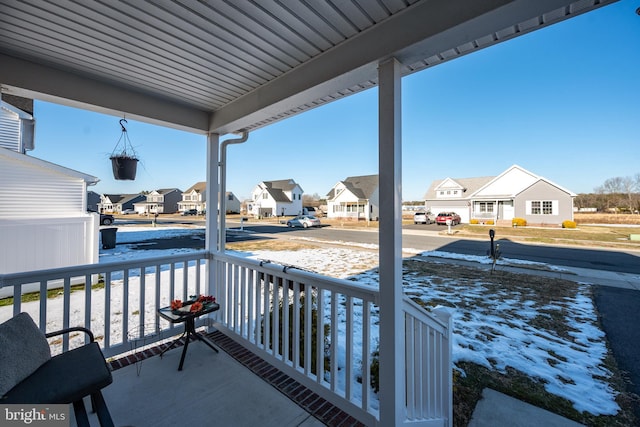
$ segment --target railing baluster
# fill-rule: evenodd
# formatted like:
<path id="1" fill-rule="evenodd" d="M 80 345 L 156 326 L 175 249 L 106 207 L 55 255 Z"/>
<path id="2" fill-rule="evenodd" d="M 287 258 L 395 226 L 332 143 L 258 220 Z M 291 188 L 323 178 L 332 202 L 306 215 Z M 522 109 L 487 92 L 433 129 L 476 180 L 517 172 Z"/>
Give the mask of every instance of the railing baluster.
<path id="1" fill-rule="evenodd" d="M 320 385 L 324 380 L 324 324 L 324 292 L 322 288 L 318 288 L 317 297 L 316 336 L 316 356 L 315 354 L 316 362 L 316 380 Z"/>
<path id="2" fill-rule="evenodd" d="M 346 311 L 345 334 L 345 346 L 346 350 L 345 361 L 345 398 L 351 402 L 352 396 L 352 381 L 353 355 L 354 351 L 353 342 L 353 331 L 354 327 L 353 314 L 353 308 L 354 300 L 352 296 L 346 296 Z"/>
<path id="3" fill-rule="evenodd" d="M 128 330 L 129 330 L 129 292 L 129 269 L 125 268 L 123 272 L 123 280 L 122 311 L 122 342 L 126 342 Z"/>
<path id="4" fill-rule="evenodd" d="M 290 360 L 290 352 L 289 345 L 290 341 L 289 337 L 290 333 L 289 304 L 289 284 L 292 283 L 288 280 L 283 278 L 282 281 L 282 332 L 281 336 L 282 344 L 283 351 L 282 352 L 283 359 L 287 364 Z"/>
<path id="5" fill-rule="evenodd" d="M 293 340 L 293 353 L 291 356 L 292 366 L 295 368 L 299 368 L 300 364 L 300 341 L 299 337 L 301 336 L 300 323 L 300 283 L 296 281 L 293 281 L 293 328 L 292 335 L 291 339 Z"/>
<path id="6" fill-rule="evenodd" d="M 313 373 L 311 368 L 312 364 L 311 363 L 313 355 L 312 354 L 312 307 L 313 301 L 312 297 L 313 289 L 311 285 L 305 283 L 304 308 L 304 337 L 305 335 L 304 344 L 304 372 L 306 376 L 311 377 Z"/>
<path id="7" fill-rule="evenodd" d="M 92 304 L 92 274 L 85 274 L 85 312 L 84 327 L 91 330 L 92 328 L 91 324 Z M 87 335 L 85 338 L 85 343 L 88 342 L 89 338 Z"/>
<path id="8" fill-rule="evenodd" d="M 111 271 L 107 271 L 105 274 L 105 279 L 104 312 L 105 316 L 104 331 L 104 347 L 107 348 L 111 346 L 110 338 L 111 316 Z"/>
<path id="9" fill-rule="evenodd" d="M 329 347 L 330 351 L 330 388 L 333 392 L 337 392 L 337 381 L 338 380 L 337 373 L 338 367 L 337 363 L 339 342 L 338 344 L 338 327 L 339 325 L 337 312 L 339 295 L 334 291 L 330 293 L 330 306 L 331 312 L 330 319 L 330 343 Z"/>

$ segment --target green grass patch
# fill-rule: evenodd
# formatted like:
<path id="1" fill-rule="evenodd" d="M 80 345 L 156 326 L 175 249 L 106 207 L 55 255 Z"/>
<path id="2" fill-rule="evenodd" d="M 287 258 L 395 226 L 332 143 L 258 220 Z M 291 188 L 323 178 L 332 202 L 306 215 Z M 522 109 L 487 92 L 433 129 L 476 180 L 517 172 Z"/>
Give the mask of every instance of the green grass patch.
<path id="1" fill-rule="evenodd" d="M 21 296 L 21 302 L 24 303 L 40 300 L 40 291 L 26 293 Z M 47 290 L 47 299 L 56 297 L 62 294 L 62 288 L 53 288 Z M 14 297 L 9 297 L 0 299 L 0 307 L 13 305 L 14 301 Z M 90 287 L 92 290 L 101 289 L 105 287 L 104 279 L 100 278 L 98 282 Z M 73 285 L 71 287 L 71 293 L 85 290 L 85 283 L 81 284 Z"/>

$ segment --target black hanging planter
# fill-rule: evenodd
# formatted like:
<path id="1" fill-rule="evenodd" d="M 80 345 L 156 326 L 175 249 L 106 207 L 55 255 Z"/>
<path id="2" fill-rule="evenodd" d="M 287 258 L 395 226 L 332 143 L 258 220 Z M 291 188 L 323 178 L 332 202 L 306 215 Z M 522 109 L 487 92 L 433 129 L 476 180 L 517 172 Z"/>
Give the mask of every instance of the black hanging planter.
<path id="1" fill-rule="evenodd" d="M 113 152 L 110 157 L 112 164 L 113 175 L 116 180 L 135 180 L 137 169 L 137 165 L 139 160 L 129 140 L 126 129 L 122 123 L 127 123 L 126 119 L 121 119 L 119 122 L 121 126 L 122 132 L 121 136 L 116 145 Z M 118 147 L 122 141 L 123 147 L 118 153 Z"/>
<path id="2" fill-rule="evenodd" d="M 112 163 L 113 175 L 116 180 L 135 180 L 137 169 L 137 164 L 139 160 L 137 158 L 122 156 L 111 156 L 110 159 Z"/>

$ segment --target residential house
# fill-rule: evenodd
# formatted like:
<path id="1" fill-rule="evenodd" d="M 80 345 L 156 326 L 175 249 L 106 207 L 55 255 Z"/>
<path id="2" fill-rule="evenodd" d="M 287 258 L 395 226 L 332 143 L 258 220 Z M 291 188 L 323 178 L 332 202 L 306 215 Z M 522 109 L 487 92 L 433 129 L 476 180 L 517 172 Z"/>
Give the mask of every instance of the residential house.
<path id="1" fill-rule="evenodd" d="M 188 210 L 195 209 L 200 213 L 206 211 L 206 182 L 198 182 L 181 194 L 182 199 L 178 203 L 178 211 L 183 212 Z"/>
<path id="2" fill-rule="evenodd" d="M 576 194 L 543 177 L 534 174 L 517 165 L 513 165 L 498 176 L 492 177 L 468 178 L 456 179 L 448 178 L 433 182 L 425 195 L 425 209 L 435 213 L 446 211 L 452 211 L 460 215 L 462 222 L 469 222 L 474 219 L 481 223 L 492 221 L 496 224 L 511 225 L 512 218 L 524 218 L 528 224 L 545 225 L 559 225 L 565 220 L 573 220 L 573 200 Z"/>
<path id="3" fill-rule="evenodd" d="M 227 191 L 226 194 L 226 200 L 225 204 L 226 208 L 226 213 L 238 214 L 241 210 L 241 204 L 240 200 L 236 197 L 234 193 L 232 192 Z"/>
<path id="4" fill-rule="evenodd" d="M 99 205 L 101 202 L 101 195 L 93 191 L 88 191 L 87 194 L 87 210 L 91 212 L 99 212 Z"/>
<path id="5" fill-rule="evenodd" d="M 4 101 L 0 102 L 0 203 L 0 274 L 55 268 L 95 263 L 98 259 L 98 234 L 99 220 L 96 215 L 87 214 L 87 187 L 98 182 L 98 178 L 51 163 L 25 154 L 25 150 L 33 149 L 34 122 L 33 117 Z M 10 295 L 13 290 L 3 287 L 0 297 Z"/>
<path id="6" fill-rule="evenodd" d="M 182 194 L 182 200 L 178 204 L 178 211 L 183 212 L 192 209 L 196 209 L 199 213 L 206 212 L 207 207 L 206 196 L 206 182 L 198 182 L 184 192 Z M 240 202 L 236 196 L 231 192 L 226 192 L 226 213 L 240 213 Z M 218 209 L 220 204 L 218 202 Z"/>
<path id="7" fill-rule="evenodd" d="M 254 189 L 252 193 L 252 200 L 247 206 L 247 213 L 256 217 L 275 216 L 283 216 L 298 215 L 302 213 L 302 201 L 303 189 L 292 179 L 286 179 L 274 181 L 264 181 L 258 184 Z"/>
<path id="8" fill-rule="evenodd" d="M 168 189 L 163 189 L 155 190 L 147 194 L 145 201 L 134 203 L 134 210 L 140 214 L 156 213 L 161 214 L 167 214 L 176 213 L 178 210 L 178 202 L 180 202 L 182 198 L 182 191 L 176 188 L 172 188 Z"/>
<path id="9" fill-rule="evenodd" d="M 135 209 L 134 204 L 142 202 L 146 200 L 145 194 L 104 194 L 100 196 L 100 203 L 98 206 L 98 211 L 104 213 L 121 213 L 126 210 L 131 209 Z M 143 213 L 142 211 L 137 213 Z"/>
<path id="10" fill-rule="evenodd" d="M 327 218 L 338 218 L 374 220 L 379 220 L 379 182 L 378 175 L 367 175 L 365 176 L 358 176 L 348 177 L 344 180 L 337 183 L 327 195 Z"/>

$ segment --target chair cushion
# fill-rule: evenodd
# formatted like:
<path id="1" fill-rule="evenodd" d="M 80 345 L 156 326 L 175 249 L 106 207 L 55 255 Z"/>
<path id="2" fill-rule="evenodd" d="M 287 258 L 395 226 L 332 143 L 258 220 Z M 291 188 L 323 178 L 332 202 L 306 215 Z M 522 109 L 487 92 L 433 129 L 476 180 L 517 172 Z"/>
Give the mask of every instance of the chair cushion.
<path id="1" fill-rule="evenodd" d="M 51 359 L 50 347 L 43 332 L 37 326 L 28 313 L 20 313 L 0 325 L 0 397 L 35 371 L 43 364 Z"/>
<path id="2" fill-rule="evenodd" d="M 103 355 L 97 343 L 93 342 L 55 356 L 7 393 L 0 403 L 30 403 L 34 404 L 47 403 L 71 403 L 91 394 L 110 384 L 112 380 L 111 372 L 107 366 Z"/>

